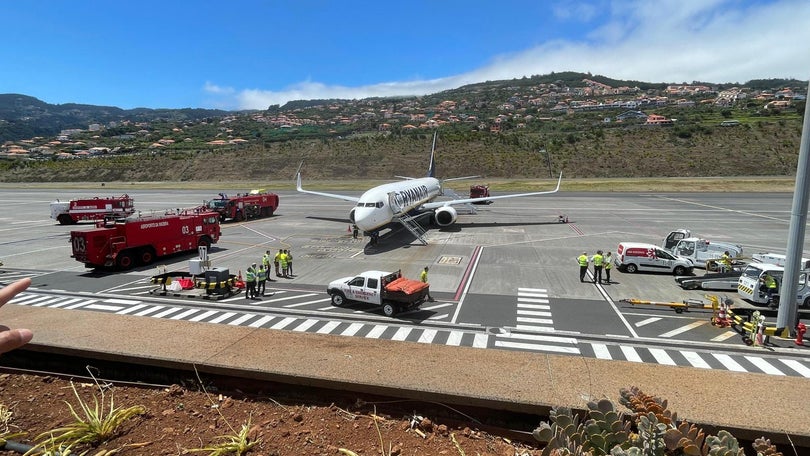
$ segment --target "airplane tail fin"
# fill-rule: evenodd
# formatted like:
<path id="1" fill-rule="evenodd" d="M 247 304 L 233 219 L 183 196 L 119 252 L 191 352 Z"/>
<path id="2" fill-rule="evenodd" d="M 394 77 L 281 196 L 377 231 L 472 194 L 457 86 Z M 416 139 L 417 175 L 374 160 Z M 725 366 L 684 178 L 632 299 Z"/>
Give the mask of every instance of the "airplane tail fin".
<path id="1" fill-rule="evenodd" d="M 436 144 L 437 132 L 434 132 L 433 144 L 431 151 L 430 162 L 427 174 L 427 177 L 436 177 L 435 160 L 435 148 Z"/>

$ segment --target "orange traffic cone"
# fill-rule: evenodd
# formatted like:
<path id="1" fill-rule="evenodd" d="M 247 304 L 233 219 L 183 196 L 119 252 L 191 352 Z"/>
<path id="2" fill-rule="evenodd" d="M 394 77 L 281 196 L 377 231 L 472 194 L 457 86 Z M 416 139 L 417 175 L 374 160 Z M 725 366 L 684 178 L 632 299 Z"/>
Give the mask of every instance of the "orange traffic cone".
<path id="1" fill-rule="evenodd" d="M 351 233 L 352 232 L 352 228 L 350 224 L 347 228 L 347 233 Z"/>

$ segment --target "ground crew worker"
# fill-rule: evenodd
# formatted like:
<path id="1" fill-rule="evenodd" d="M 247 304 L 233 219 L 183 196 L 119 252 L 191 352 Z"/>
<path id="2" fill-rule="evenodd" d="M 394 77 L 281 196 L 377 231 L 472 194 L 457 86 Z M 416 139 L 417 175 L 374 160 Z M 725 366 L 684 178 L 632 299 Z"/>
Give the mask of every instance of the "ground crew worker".
<path id="1" fill-rule="evenodd" d="M 246 285 L 246 299 L 251 299 L 255 298 L 256 294 L 256 263 L 254 263 L 249 267 L 247 268 L 246 273 L 245 279 Z"/>
<path id="2" fill-rule="evenodd" d="M 357 225 L 353 225 L 352 232 L 353 239 L 358 239 L 359 231 L 359 227 L 358 229 Z"/>
<path id="3" fill-rule="evenodd" d="M 768 298 L 768 304 L 773 306 L 773 296 L 777 291 L 777 284 L 775 278 L 768 273 L 766 271 L 761 278 L 762 285 L 761 286 L 761 290 L 764 286 L 764 291 Z"/>
<path id="4" fill-rule="evenodd" d="M 428 270 L 430 269 L 426 265 L 420 275 L 420 281 L 424 283 L 428 283 Z M 428 301 L 434 301 L 430 294 L 429 293 L 429 288 L 427 297 Z"/>
<path id="5" fill-rule="evenodd" d="M 294 275 L 293 270 L 293 257 L 291 254 L 289 249 L 288 248 L 285 252 L 287 261 L 288 271 L 288 275 L 291 277 L 295 276 Z"/>
<path id="6" fill-rule="evenodd" d="M 257 295 L 261 296 L 265 296 L 265 291 L 267 276 L 267 270 L 263 264 L 261 264 L 258 269 L 257 274 Z"/>
<path id="7" fill-rule="evenodd" d="M 601 250 L 597 250 L 597 253 L 593 256 L 591 260 L 594 266 L 594 277 L 593 284 L 602 283 L 602 271 L 604 258 Z"/>
<path id="8" fill-rule="evenodd" d="M 289 278 L 288 275 L 288 269 L 287 256 L 286 251 L 282 250 L 281 249 L 279 256 L 279 263 L 282 273 L 281 272 L 283 278 Z"/>
<path id="9" fill-rule="evenodd" d="M 266 251 L 262 258 L 262 264 L 265 268 L 268 279 L 272 281 L 272 279 L 269 279 L 270 274 L 272 271 L 271 259 L 270 252 L 271 251 L 267 250 Z"/>
<path id="10" fill-rule="evenodd" d="M 727 272 L 731 270 L 731 266 L 732 264 L 730 255 L 728 251 L 725 251 L 721 256 L 719 262 L 721 266 L 720 269 L 721 272 Z"/>
<path id="11" fill-rule="evenodd" d="M 611 252 L 607 252 L 604 259 L 604 268 L 606 279 L 605 278 L 605 283 L 610 284 L 611 280 L 610 275 L 613 264 L 612 263 L 612 256 Z"/>
<path id="12" fill-rule="evenodd" d="M 588 270 L 588 262 L 589 262 L 586 251 L 584 252 L 577 258 L 580 268 L 580 281 L 582 282 L 586 281 L 584 279 Z"/>
<path id="13" fill-rule="evenodd" d="M 274 256 L 274 266 L 276 271 L 276 275 L 277 277 L 281 277 L 280 261 L 281 254 L 282 256 L 283 250 L 279 248 L 279 252 Z"/>

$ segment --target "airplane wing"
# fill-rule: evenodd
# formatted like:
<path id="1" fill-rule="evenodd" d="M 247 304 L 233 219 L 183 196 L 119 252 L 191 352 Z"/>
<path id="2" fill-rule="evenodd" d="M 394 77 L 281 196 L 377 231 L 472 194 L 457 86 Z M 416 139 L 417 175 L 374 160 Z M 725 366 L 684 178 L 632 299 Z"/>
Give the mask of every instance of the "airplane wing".
<path id="1" fill-rule="evenodd" d="M 495 196 L 477 198 L 457 199 L 444 201 L 434 202 L 424 204 L 419 208 L 426 210 L 436 209 L 440 207 L 453 205 L 473 203 L 501 199 L 519 197 L 538 195 L 550 194 L 558 192 L 561 182 L 562 172 L 559 177 L 557 185 L 555 189 L 550 191 L 536 192 Z"/>
<path id="2" fill-rule="evenodd" d="M 355 197 L 346 195 L 342 195 L 329 193 L 313 191 L 306 190 L 302 188 L 301 174 L 299 170 L 296 176 L 296 188 L 298 192 L 339 199 L 347 201 L 355 202 L 355 203 L 359 201 L 359 197 Z"/>

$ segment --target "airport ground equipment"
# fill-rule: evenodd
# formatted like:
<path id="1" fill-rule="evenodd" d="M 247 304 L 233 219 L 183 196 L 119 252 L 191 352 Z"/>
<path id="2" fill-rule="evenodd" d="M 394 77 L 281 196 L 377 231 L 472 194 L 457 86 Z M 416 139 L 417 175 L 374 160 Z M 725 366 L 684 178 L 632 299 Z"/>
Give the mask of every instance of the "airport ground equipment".
<path id="1" fill-rule="evenodd" d="M 327 288 L 327 292 L 330 296 L 332 304 L 337 307 L 342 307 L 353 301 L 379 305 L 386 316 L 392 316 L 402 311 L 416 309 L 429 298 L 429 284 L 403 277 L 401 272 L 366 271 L 355 276 L 345 277 L 331 282 Z"/>
<path id="2" fill-rule="evenodd" d="M 719 268 L 707 268 L 705 274 L 701 276 L 683 276 L 675 277 L 675 280 L 681 288 L 688 290 L 698 290 L 696 289 L 708 290 L 737 291 L 739 278 L 742 274 L 743 267 L 735 265 L 730 272 L 716 272 Z"/>
<path id="3" fill-rule="evenodd" d="M 732 243 L 712 241 L 703 238 L 691 236 L 691 231 L 684 229 L 679 229 L 671 232 L 665 239 L 663 245 L 669 252 L 676 256 L 689 259 L 695 267 L 704 268 L 708 268 L 712 266 L 723 266 L 720 262 L 714 261 L 708 265 L 709 260 L 719 260 L 725 252 L 728 252 L 729 256 L 732 261 L 740 259 L 743 254 L 743 249 L 741 245 Z"/>
<path id="4" fill-rule="evenodd" d="M 126 194 L 119 196 L 111 196 L 74 199 L 67 202 L 61 202 L 58 200 L 50 203 L 50 217 L 63 225 L 67 225 L 85 221 L 98 221 L 107 218 L 124 218 L 134 213 L 134 203 L 132 198 Z"/>
<path id="5" fill-rule="evenodd" d="M 473 185 L 470 187 L 469 198 L 487 198 L 490 196 L 489 187 L 486 185 Z M 472 204 L 491 204 L 493 201 L 479 201 Z"/>
<path id="6" fill-rule="evenodd" d="M 662 306 L 669 307 L 679 314 L 684 312 L 688 312 L 691 310 L 712 310 L 713 308 L 712 304 L 701 300 L 690 299 L 679 302 L 673 302 L 653 301 L 631 298 L 629 299 L 624 299 L 620 301 L 633 305 L 643 305 Z"/>
<path id="7" fill-rule="evenodd" d="M 161 287 L 150 291 L 151 294 L 162 295 L 171 295 L 187 297 L 200 297 L 208 299 L 221 299 L 233 296 L 241 292 L 242 288 L 236 275 L 230 274 L 229 268 L 208 268 L 198 275 L 183 271 L 163 272 L 151 277 L 151 282 Z"/>
<path id="8" fill-rule="evenodd" d="M 272 216 L 277 209 L 279 204 L 279 196 L 274 193 L 269 193 L 262 190 L 253 190 L 248 193 L 237 193 L 235 197 L 230 197 L 223 193 L 219 193 L 219 197 L 211 200 L 204 203 L 204 209 L 217 212 L 220 216 L 220 221 L 233 220 L 238 222 L 249 219 Z"/>
<path id="9" fill-rule="evenodd" d="M 221 233 L 218 214 L 214 212 L 199 212 L 195 210 L 186 210 L 181 212 L 137 217 L 120 220 L 99 221 L 93 229 L 81 231 L 71 231 L 70 236 L 73 258 L 91 268 L 105 268 L 129 269 L 136 265 L 149 265 L 157 258 L 172 254 L 194 250 L 202 246 L 208 248 L 219 240 Z"/>
<path id="10" fill-rule="evenodd" d="M 737 293 L 744 299 L 755 304 L 769 305 L 777 305 L 781 296 L 779 292 L 782 284 L 784 272 L 784 268 L 775 264 L 763 263 L 751 263 L 746 266 L 738 280 L 738 284 Z M 808 274 L 810 270 L 804 269 L 799 272 L 798 288 L 796 298 L 797 306 L 805 308 L 810 308 L 810 284 L 808 284 Z M 777 292 L 769 297 L 764 287 L 762 279 L 766 273 L 775 279 L 777 286 Z"/>

